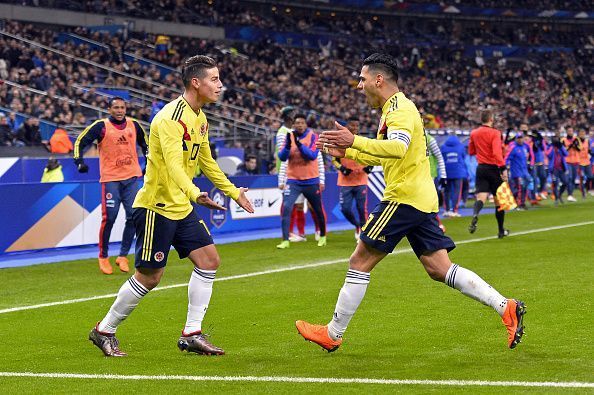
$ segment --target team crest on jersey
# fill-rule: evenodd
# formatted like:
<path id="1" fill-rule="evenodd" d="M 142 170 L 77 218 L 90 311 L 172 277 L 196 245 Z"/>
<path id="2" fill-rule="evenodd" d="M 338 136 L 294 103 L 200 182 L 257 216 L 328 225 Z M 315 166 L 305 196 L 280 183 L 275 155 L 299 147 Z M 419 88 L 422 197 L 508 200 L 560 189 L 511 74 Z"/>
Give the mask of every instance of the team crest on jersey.
<path id="1" fill-rule="evenodd" d="M 155 253 L 154 258 L 156 262 L 160 262 L 163 261 L 165 255 L 164 254 L 162 251 L 159 251 Z"/>
<path id="2" fill-rule="evenodd" d="M 201 136 L 205 136 L 208 130 L 208 124 L 202 124 L 200 128 L 200 134 Z"/>
<path id="3" fill-rule="evenodd" d="M 107 194 L 106 192 L 106 199 L 112 199 L 113 197 L 113 195 L 112 194 L 108 192 Z"/>

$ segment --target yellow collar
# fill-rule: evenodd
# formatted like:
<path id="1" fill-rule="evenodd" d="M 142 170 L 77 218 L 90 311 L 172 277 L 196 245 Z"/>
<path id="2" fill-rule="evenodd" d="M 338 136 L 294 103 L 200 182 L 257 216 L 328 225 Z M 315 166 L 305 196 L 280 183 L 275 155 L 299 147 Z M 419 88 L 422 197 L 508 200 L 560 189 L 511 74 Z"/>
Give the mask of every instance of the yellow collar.
<path id="1" fill-rule="evenodd" d="M 404 96 L 403 92 L 399 91 L 398 91 L 389 98 L 388 99 L 384 104 L 382 108 L 382 113 L 385 114 L 390 106 L 397 100 L 397 96 L 400 95 L 403 97 L 405 97 Z"/>

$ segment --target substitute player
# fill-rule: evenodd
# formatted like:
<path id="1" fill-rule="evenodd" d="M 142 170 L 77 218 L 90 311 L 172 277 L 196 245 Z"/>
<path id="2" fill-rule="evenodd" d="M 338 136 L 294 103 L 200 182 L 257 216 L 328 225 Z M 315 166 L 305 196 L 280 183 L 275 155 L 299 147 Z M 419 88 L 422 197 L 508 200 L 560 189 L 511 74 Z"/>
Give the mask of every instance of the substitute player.
<path id="1" fill-rule="evenodd" d="M 112 274 L 113 270 L 108 255 L 108 248 L 111 232 L 120 208 L 120 203 L 125 207 L 126 219 L 120 250 L 115 262 L 122 272 L 129 272 L 129 263 L 127 258 L 134 236 L 133 210 L 132 205 L 139 188 L 137 180 L 142 176 L 142 171 L 139 165 L 137 153 L 137 144 L 147 156 L 147 146 L 145 138 L 145 132 L 137 120 L 126 118 L 126 101 L 120 97 L 114 97 L 109 102 L 109 117 L 95 121 L 78 136 L 74 146 L 74 160 L 78 167 L 78 171 L 82 173 L 88 173 L 88 165 L 84 163 L 83 155 L 84 149 L 94 141 L 98 141 L 100 170 L 102 220 L 99 233 L 99 256 L 98 261 L 100 270 L 105 274 Z"/>
<path id="2" fill-rule="evenodd" d="M 202 107 L 217 100 L 223 87 L 215 60 L 209 57 L 198 55 L 185 60 L 182 71 L 182 79 L 185 87 L 184 94 L 161 109 L 151 123 L 150 149 L 144 187 L 140 190 L 134 203 L 134 220 L 137 236 L 135 265 L 137 270 L 133 276 L 124 283 L 108 313 L 90 332 L 89 339 L 108 356 L 126 356 L 120 349 L 115 333 L 120 323 L 130 315 L 144 296 L 159 283 L 164 271 L 171 245 L 175 248 L 181 258 L 189 257 L 194 266 L 188 285 L 188 308 L 186 324 L 178 341 L 179 350 L 217 356 L 225 353 L 222 349 L 211 344 L 201 332 L 201 326 L 211 298 L 213 283 L 220 259 L 206 224 L 199 218 L 193 202 L 212 209 L 226 210 L 193 184 L 192 179 L 198 165 L 214 185 L 237 202 L 246 211 L 253 213 L 253 208 L 245 194 L 248 188 L 236 188 L 227 178 L 212 158 L 208 136 L 208 123 Z"/>
<path id="3" fill-rule="evenodd" d="M 502 238 L 509 235 L 509 230 L 504 228 L 505 210 L 499 210 L 499 203 L 496 196 L 496 191 L 501 184 L 508 181 L 508 174 L 503 156 L 503 150 L 501 132 L 493 127 L 494 121 L 494 114 L 490 110 L 486 110 L 481 113 L 481 121 L 482 125 L 478 128 L 471 131 L 469 143 L 469 155 L 476 155 L 478 164 L 476 172 L 476 200 L 473 210 L 473 215 L 468 229 L 470 233 L 474 233 L 477 229 L 478 217 L 490 193 L 494 196 L 496 208 L 495 215 L 498 226 L 498 237 Z"/>
<path id="4" fill-rule="evenodd" d="M 366 166 L 359 163 L 354 160 L 346 158 L 334 158 L 333 163 L 339 172 L 337 182 L 340 189 L 340 195 L 339 200 L 342 214 L 355 228 L 355 239 L 359 240 L 361 228 L 367 219 L 367 190 L 368 174 L 373 170 L 373 166 Z M 359 119 L 356 117 L 352 117 L 347 120 L 346 128 L 355 135 L 359 134 Z M 357 216 L 353 213 L 353 201 L 355 201 Z"/>
<path id="5" fill-rule="evenodd" d="M 450 261 L 448 254 L 456 245 L 439 229 L 436 218 L 438 207 L 437 195 L 430 175 L 427 142 L 420 115 L 415 105 L 397 87 L 398 76 L 396 60 L 386 54 L 373 54 L 364 61 L 358 86 L 365 94 L 370 105 L 375 108 L 381 108 L 382 114 L 376 140 L 356 136 L 336 122 L 337 130 L 323 132 L 317 145 L 334 157 L 346 157 L 367 165 L 381 165 L 384 170 L 386 185 L 383 199 L 377 206 L 362 229 L 360 241 L 350 259 L 350 265 L 331 320 L 328 325 L 313 325 L 304 321 L 296 321 L 297 329 L 305 339 L 316 343 L 330 352 L 336 350 L 342 343 L 343 334 L 362 300 L 370 280 L 370 271 L 406 236 L 417 256 L 432 279 L 443 282 L 470 297 L 492 307 L 501 316 L 508 333 L 508 346 L 513 349 L 520 341 L 523 334 L 523 316 L 526 308 L 523 302 L 505 298 L 476 274 Z"/>
<path id="6" fill-rule="evenodd" d="M 294 204 L 301 194 L 308 200 L 314 213 L 320 228 L 320 237 L 317 245 L 321 247 L 326 245 L 326 221 L 322 201 L 323 185 L 321 181 L 321 173 L 318 165 L 320 153 L 316 147 L 317 135 L 307 126 L 305 114 L 297 114 L 294 119 L 294 130 L 286 135 L 285 144 L 278 156 L 280 160 L 287 163 L 287 170 L 286 174 L 287 182 L 286 186 L 282 186 L 283 192 L 283 204 L 281 216 L 282 233 L 283 241 L 276 247 L 280 249 L 290 248 L 289 233 L 290 219 Z M 279 175 L 280 183 L 283 176 Z"/>

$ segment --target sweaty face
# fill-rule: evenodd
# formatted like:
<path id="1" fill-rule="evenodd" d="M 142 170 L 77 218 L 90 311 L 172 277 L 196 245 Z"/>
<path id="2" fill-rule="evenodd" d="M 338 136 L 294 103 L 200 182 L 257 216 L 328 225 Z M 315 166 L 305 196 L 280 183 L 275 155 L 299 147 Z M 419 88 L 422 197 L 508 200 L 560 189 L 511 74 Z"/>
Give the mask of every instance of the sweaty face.
<path id="1" fill-rule="evenodd" d="M 373 108 L 379 108 L 381 104 L 376 84 L 376 80 L 377 76 L 372 76 L 369 71 L 369 66 L 366 65 L 361 68 L 359 84 L 358 83 L 357 89 L 361 90 L 365 94 L 368 104 Z"/>
<path id="2" fill-rule="evenodd" d="M 193 86 L 197 88 L 198 92 L 198 96 L 206 103 L 212 103 L 218 100 L 222 90 L 223 85 L 220 79 L 219 74 L 218 68 L 214 67 L 206 70 L 206 76 L 203 78 L 193 78 Z M 194 84 L 197 82 L 197 85 Z"/>
<path id="3" fill-rule="evenodd" d="M 119 121 L 123 120 L 126 115 L 126 103 L 122 100 L 114 100 L 112 103 L 111 107 L 109 108 L 109 112 L 112 117 Z"/>
<path id="4" fill-rule="evenodd" d="M 304 132 L 305 131 L 307 127 L 306 120 L 302 118 L 299 118 L 295 119 L 293 126 L 296 131 L 300 134 Z"/>

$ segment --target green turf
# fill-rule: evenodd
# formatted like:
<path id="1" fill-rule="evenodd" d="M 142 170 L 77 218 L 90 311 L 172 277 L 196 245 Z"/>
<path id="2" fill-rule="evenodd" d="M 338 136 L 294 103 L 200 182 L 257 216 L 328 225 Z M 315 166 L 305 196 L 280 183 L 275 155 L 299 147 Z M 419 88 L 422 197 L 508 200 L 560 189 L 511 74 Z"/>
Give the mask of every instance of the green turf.
<path id="1" fill-rule="evenodd" d="M 118 331 L 122 349 L 129 353 L 128 358 L 106 359 L 87 339 L 89 329 L 105 314 L 113 298 L 0 314 L 0 371 L 140 375 L 284 376 L 305 377 L 517 381 L 571 381 L 594 382 L 594 317 L 593 224 L 507 238 L 461 244 L 451 255 L 453 261 L 478 273 L 503 294 L 522 299 L 528 304 L 527 336 L 515 351 L 506 349 L 506 332 L 495 312 L 451 289 L 430 280 L 412 253 L 388 256 L 374 271 L 367 295 L 346 334 L 343 347 L 331 355 L 297 336 L 293 321 L 299 318 L 322 323 L 329 321 L 346 269 L 346 262 L 355 245 L 352 232 L 331 233 L 327 248 L 317 248 L 313 242 L 294 244 L 288 252 L 275 250 L 276 239 L 218 246 L 223 262 L 217 276 L 221 277 L 343 258 L 345 263 L 217 282 L 204 326 L 214 343 L 225 348 L 228 354 L 220 358 L 181 354 L 175 344 L 185 319 L 187 299 L 185 287 L 151 292 Z M 197 392 L 302 393 L 339 392 L 356 393 L 417 392 L 509 393 L 516 391 L 535 393 L 584 393 L 585 389 L 499 388 L 349 384 L 256 383 L 163 381 L 131 381 L 0 377 L 0 389 L 10 393 L 169 392 L 192 391 Z M 0 270 L 0 309 L 114 293 L 128 276 L 120 273 L 110 276 L 99 275 L 95 260 L 89 260 Z M 556 207 L 546 207 L 508 214 L 507 223 L 511 233 L 594 220 L 594 201 Z M 449 235 L 456 241 L 489 237 L 497 233 L 493 214 L 481 216 L 477 233 L 467 233 L 468 218 L 444 220 Z M 186 283 L 192 270 L 188 261 L 179 261 L 173 252 L 161 285 Z"/>

